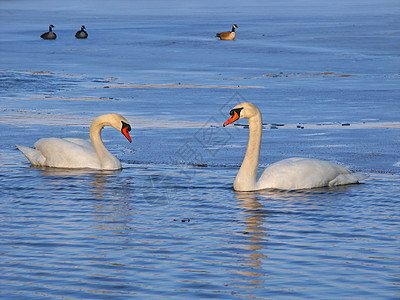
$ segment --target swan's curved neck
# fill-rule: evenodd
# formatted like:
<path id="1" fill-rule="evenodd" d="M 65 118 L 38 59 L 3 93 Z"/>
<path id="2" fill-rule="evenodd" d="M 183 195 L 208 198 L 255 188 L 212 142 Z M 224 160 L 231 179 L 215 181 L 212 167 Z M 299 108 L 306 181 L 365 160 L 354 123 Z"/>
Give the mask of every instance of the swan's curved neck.
<path id="1" fill-rule="evenodd" d="M 111 125 L 105 120 L 100 117 L 95 119 L 90 127 L 90 139 L 99 159 L 102 169 L 110 169 L 115 168 L 115 164 L 121 166 L 119 160 L 108 151 L 104 145 L 101 136 L 101 130 L 106 126 Z"/>
<path id="2" fill-rule="evenodd" d="M 259 113 L 249 119 L 249 137 L 247 149 L 245 156 L 240 169 L 235 179 L 234 184 L 234 189 L 238 191 L 250 191 L 256 189 L 256 182 L 259 159 L 261 141 L 262 133 L 262 120 L 261 113 L 257 112 Z"/>

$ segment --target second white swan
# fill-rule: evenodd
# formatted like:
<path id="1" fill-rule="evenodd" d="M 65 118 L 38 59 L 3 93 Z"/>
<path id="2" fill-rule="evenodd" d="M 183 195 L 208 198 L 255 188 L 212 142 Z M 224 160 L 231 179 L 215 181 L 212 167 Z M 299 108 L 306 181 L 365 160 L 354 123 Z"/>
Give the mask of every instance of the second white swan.
<path id="1" fill-rule="evenodd" d="M 359 173 L 352 173 L 344 167 L 330 162 L 315 159 L 303 158 L 289 158 L 275 163 L 264 170 L 258 181 L 256 180 L 259 161 L 260 149 L 262 133 L 262 119 L 260 111 L 255 105 L 245 102 L 234 107 L 230 112 L 231 117 L 222 125 L 225 126 L 239 119 L 245 118 L 249 118 L 249 139 L 246 153 L 239 171 L 235 179 L 233 187 L 237 191 L 253 191 L 265 189 L 277 189 L 286 190 L 307 189 L 319 187 L 342 185 L 356 183 L 368 177 L 368 175 Z"/>
<path id="2" fill-rule="evenodd" d="M 99 116 L 92 123 L 90 127 L 90 142 L 86 140 L 75 138 L 43 138 L 37 141 L 34 145 L 36 149 L 31 148 L 20 145 L 15 145 L 28 159 L 34 166 L 41 166 L 63 168 L 86 168 L 108 170 L 118 170 L 122 168 L 119 160 L 106 149 L 101 138 L 101 130 L 106 126 L 111 126 L 119 131 L 131 142 L 129 132 L 131 128 L 127 120 L 123 116 L 113 113 Z"/>

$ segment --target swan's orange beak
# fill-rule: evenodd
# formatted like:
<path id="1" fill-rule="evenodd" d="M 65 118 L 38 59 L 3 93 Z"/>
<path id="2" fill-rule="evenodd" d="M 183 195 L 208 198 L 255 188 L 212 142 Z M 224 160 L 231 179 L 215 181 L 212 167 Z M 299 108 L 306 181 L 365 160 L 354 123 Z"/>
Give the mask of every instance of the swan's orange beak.
<path id="1" fill-rule="evenodd" d="M 127 138 L 130 143 L 132 142 L 131 138 L 129 134 L 129 132 L 131 129 L 130 125 L 123 122 L 123 128 L 121 130 L 122 134 Z"/>
<path id="2" fill-rule="evenodd" d="M 124 127 L 126 128 L 122 129 L 122 131 L 121 131 L 126 138 L 127 138 L 130 143 L 132 142 L 131 138 L 129 134 L 128 127 Z"/>
<path id="3" fill-rule="evenodd" d="M 223 128 L 224 127 L 230 124 L 239 119 L 239 114 L 235 111 L 234 110 L 232 114 L 231 112 L 231 117 L 223 124 Z"/>

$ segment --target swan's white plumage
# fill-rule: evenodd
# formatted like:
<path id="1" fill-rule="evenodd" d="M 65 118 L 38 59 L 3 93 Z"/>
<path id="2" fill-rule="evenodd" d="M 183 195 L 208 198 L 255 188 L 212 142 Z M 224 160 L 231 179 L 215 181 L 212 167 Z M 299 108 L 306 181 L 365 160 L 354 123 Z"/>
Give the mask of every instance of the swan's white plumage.
<path id="1" fill-rule="evenodd" d="M 368 176 L 358 173 L 351 173 L 344 167 L 327 161 L 305 158 L 288 158 L 273 164 L 265 169 L 257 182 L 256 190 L 270 188 L 287 190 L 304 189 L 328 186 L 333 186 L 354 183 L 356 183 L 360 180 L 367 178 Z"/>
<path id="2" fill-rule="evenodd" d="M 250 103 L 241 103 L 233 108 L 231 112 L 231 117 L 224 125 L 230 124 L 238 119 L 245 118 L 249 118 L 249 140 L 247 150 L 240 169 L 234 181 L 234 189 L 238 191 L 252 191 L 264 189 L 275 189 L 288 190 L 305 189 L 328 186 L 342 185 L 356 183 L 368 177 L 368 175 L 359 173 L 352 173 L 344 167 L 334 163 L 315 159 L 303 158 L 290 158 L 277 162 L 266 168 L 258 180 L 256 179 L 259 160 L 262 130 L 262 118 L 259 109 L 254 105 Z"/>
<path id="3" fill-rule="evenodd" d="M 74 139 L 48 138 L 42 138 L 35 143 L 34 145 L 38 153 L 35 156 L 35 161 L 32 161 L 30 157 L 27 157 L 33 165 L 63 168 L 86 168 L 99 169 L 100 161 L 93 146 L 88 142 L 84 140 Z"/>
<path id="4" fill-rule="evenodd" d="M 45 165 L 46 158 L 41 154 L 41 152 L 36 149 L 34 149 L 20 145 L 16 144 L 16 146 L 28 159 L 31 163 L 32 165 L 43 166 Z"/>
<path id="5" fill-rule="evenodd" d="M 19 150 L 28 158 L 32 165 L 41 166 L 63 168 L 85 168 L 111 170 L 121 169 L 121 162 L 106 149 L 101 139 L 100 132 L 104 126 L 111 126 L 120 131 L 122 127 L 121 121 L 128 124 L 126 119 L 117 114 L 107 114 L 99 117 L 94 120 L 90 129 L 91 141 L 75 138 L 43 138 L 34 143 L 35 149 L 30 148 L 20 145 L 16 145 Z"/>

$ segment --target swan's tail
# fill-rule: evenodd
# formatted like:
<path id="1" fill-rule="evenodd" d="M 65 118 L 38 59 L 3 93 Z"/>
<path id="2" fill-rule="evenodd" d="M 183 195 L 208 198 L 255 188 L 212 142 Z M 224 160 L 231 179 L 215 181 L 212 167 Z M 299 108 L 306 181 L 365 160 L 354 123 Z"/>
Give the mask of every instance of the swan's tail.
<path id="1" fill-rule="evenodd" d="M 333 186 L 344 185 L 348 184 L 357 183 L 369 177 L 369 175 L 368 174 L 360 173 L 352 173 L 348 174 L 341 174 L 336 177 L 336 178 L 329 182 L 329 186 Z"/>
<path id="2" fill-rule="evenodd" d="M 38 150 L 20 145 L 19 144 L 15 144 L 15 145 L 26 157 L 31 163 L 33 165 L 44 165 L 45 161 L 45 158 Z"/>

